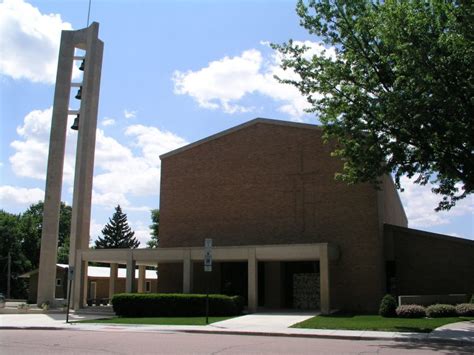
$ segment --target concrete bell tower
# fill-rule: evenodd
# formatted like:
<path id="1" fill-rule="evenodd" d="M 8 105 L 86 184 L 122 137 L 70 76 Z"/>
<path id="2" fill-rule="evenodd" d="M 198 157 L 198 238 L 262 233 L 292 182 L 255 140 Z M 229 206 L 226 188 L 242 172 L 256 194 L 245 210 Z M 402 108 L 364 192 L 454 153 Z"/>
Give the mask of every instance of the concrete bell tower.
<path id="1" fill-rule="evenodd" d="M 89 27 L 74 31 L 62 31 L 54 98 L 46 181 L 39 271 L 37 305 L 47 302 L 54 306 L 55 300 L 57 249 L 59 225 L 59 217 L 66 141 L 67 121 L 69 115 L 77 115 L 72 128 L 78 131 L 72 212 L 69 263 L 70 269 L 79 270 L 74 276 L 74 285 L 81 285 L 83 280 L 87 275 L 87 265 L 76 259 L 77 250 L 88 248 L 91 213 L 91 205 L 93 174 L 98 108 L 103 50 L 104 43 L 98 38 L 99 24 L 94 21 Z M 73 287 L 74 308 L 82 307 L 84 299 L 84 291 L 82 287 Z M 73 67 L 74 61 L 81 61 L 83 73 L 82 82 L 72 82 Z M 76 97 L 81 101 L 79 110 L 70 110 L 70 97 L 72 88 L 80 89 Z M 85 54 L 80 56 L 75 55 L 76 49 L 83 50 Z"/>

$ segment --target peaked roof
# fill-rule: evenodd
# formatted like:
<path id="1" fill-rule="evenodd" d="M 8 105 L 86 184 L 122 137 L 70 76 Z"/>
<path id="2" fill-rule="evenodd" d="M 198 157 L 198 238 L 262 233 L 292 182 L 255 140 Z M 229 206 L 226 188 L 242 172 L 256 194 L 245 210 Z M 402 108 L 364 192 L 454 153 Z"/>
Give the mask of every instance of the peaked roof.
<path id="1" fill-rule="evenodd" d="M 192 143 L 164 154 L 160 155 L 160 159 L 166 158 L 190 149 L 213 140 L 220 138 L 227 135 L 243 129 L 260 123 L 266 124 L 300 128 L 313 129 L 321 129 L 321 127 L 313 124 L 300 123 L 264 118 L 256 118 L 254 119 L 239 125 L 230 128 Z"/>

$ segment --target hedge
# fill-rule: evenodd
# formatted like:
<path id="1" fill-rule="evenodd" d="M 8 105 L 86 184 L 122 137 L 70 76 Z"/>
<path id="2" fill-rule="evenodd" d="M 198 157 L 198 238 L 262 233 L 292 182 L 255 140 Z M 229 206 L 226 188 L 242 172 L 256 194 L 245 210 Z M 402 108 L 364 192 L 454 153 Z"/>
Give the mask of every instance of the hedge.
<path id="1" fill-rule="evenodd" d="M 472 303 L 463 303 L 465 304 L 460 304 L 456 305 L 456 312 L 458 316 L 474 317 L 474 304 Z"/>
<path id="2" fill-rule="evenodd" d="M 181 317 L 204 316 L 206 304 L 206 295 L 200 294 L 150 294 L 125 293 L 113 295 L 112 302 L 114 311 L 118 316 L 133 317 Z M 232 316 L 241 314 L 243 307 L 243 299 L 239 296 L 230 296 L 215 294 L 209 295 L 209 316 Z"/>
<path id="3" fill-rule="evenodd" d="M 434 318 L 447 317 L 451 317 L 456 316 L 456 310 L 455 306 L 448 304 L 434 304 L 426 308 L 426 313 L 427 317 Z"/>
<path id="4" fill-rule="evenodd" d="M 426 312 L 424 307 L 419 305 L 402 305 L 398 307 L 397 306 L 396 312 L 397 316 L 401 318 L 421 318 L 426 316 Z"/>

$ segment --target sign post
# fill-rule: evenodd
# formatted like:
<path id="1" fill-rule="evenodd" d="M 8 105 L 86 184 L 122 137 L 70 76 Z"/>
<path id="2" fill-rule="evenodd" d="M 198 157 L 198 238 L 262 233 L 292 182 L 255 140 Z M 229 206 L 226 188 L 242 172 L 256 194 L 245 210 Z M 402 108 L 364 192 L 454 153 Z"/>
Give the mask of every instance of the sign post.
<path id="1" fill-rule="evenodd" d="M 68 273 L 68 281 L 69 287 L 68 294 L 66 319 L 66 323 L 68 323 L 70 306 L 71 294 L 72 284 L 74 277 L 74 266 L 69 266 Z"/>
<path id="2" fill-rule="evenodd" d="M 204 250 L 204 271 L 207 272 L 212 272 L 212 239 L 208 238 L 205 239 Z M 209 324 L 208 320 L 209 310 L 209 281 L 210 275 L 208 275 L 207 278 L 207 284 L 206 305 L 206 324 Z"/>

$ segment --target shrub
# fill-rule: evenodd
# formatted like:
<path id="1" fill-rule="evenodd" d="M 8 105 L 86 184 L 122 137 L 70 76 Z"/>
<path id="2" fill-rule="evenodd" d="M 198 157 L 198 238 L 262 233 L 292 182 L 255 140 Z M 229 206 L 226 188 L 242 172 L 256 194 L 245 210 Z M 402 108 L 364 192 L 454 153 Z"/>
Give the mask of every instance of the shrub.
<path id="1" fill-rule="evenodd" d="M 206 307 L 206 295 L 200 294 L 125 294 L 115 294 L 112 300 L 113 309 L 117 315 L 129 317 L 181 317 L 204 316 Z M 231 316 L 241 314 L 243 307 L 243 299 L 239 296 L 229 296 L 214 294 L 209 295 L 209 316 Z"/>
<path id="2" fill-rule="evenodd" d="M 462 303 L 464 304 L 459 304 L 455 306 L 456 313 L 459 317 L 460 316 L 474 317 L 474 304 L 472 303 Z"/>
<path id="3" fill-rule="evenodd" d="M 473 294 L 470 300 L 470 303 L 473 304 L 474 304 L 474 294 Z"/>
<path id="4" fill-rule="evenodd" d="M 398 307 L 397 306 L 396 312 L 397 316 L 403 318 L 421 318 L 426 316 L 426 312 L 424 307 L 419 305 L 402 305 Z"/>
<path id="5" fill-rule="evenodd" d="M 396 316 L 397 301 L 396 300 L 393 295 L 387 294 L 382 298 L 379 309 L 379 314 L 383 317 L 392 317 Z"/>
<path id="6" fill-rule="evenodd" d="M 426 315 L 431 318 L 449 317 L 456 316 L 456 311 L 455 306 L 448 304 L 435 304 L 428 307 L 427 307 L 426 311 Z"/>

